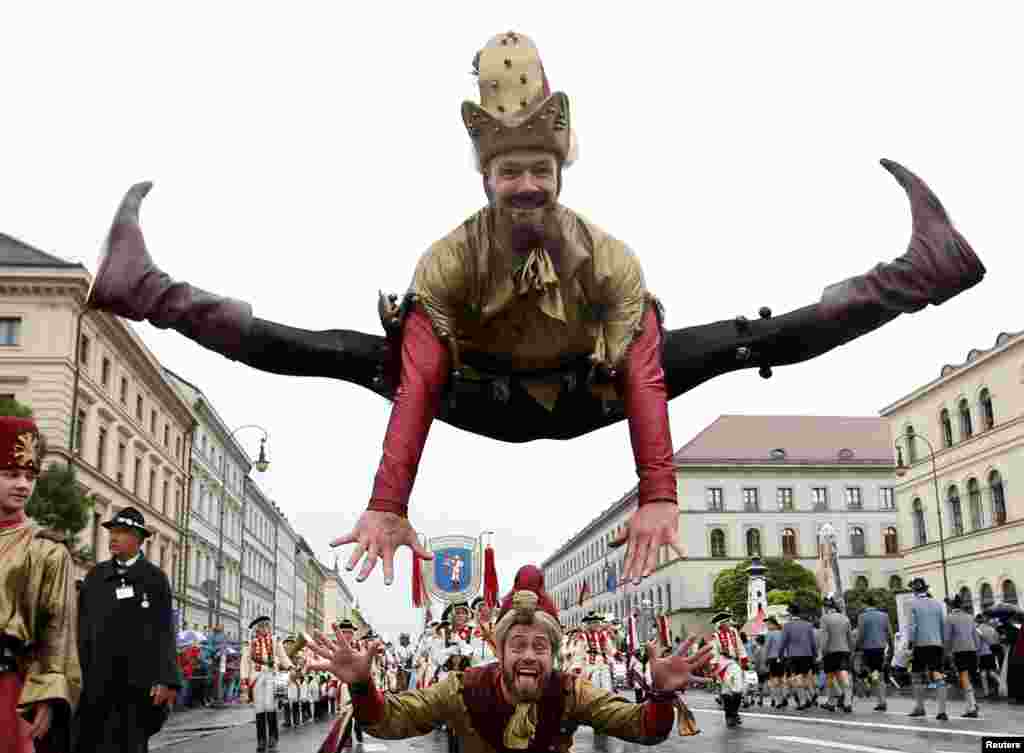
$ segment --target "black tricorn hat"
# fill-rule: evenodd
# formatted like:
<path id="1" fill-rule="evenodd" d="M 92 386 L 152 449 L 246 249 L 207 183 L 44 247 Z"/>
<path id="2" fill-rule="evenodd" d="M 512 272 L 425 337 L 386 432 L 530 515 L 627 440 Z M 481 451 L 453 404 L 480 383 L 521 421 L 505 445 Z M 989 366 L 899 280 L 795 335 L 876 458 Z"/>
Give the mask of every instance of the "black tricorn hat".
<path id="1" fill-rule="evenodd" d="M 442 613 L 442 620 L 451 623 L 454 616 L 454 610 L 461 608 L 472 614 L 472 610 L 468 602 L 464 601 L 459 601 L 449 604 Z"/>
<path id="2" fill-rule="evenodd" d="M 142 513 L 133 507 L 126 507 L 120 511 L 109 521 L 102 523 L 102 526 L 108 529 L 117 528 L 126 528 L 138 534 L 144 539 L 152 535 L 152 531 L 147 528 Z"/>
<path id="3" fill-rule="evenodd" d="M 335 628 L 338 630 L 347 630 L 354 631 L 358 628 L 347 618 L 339 621 L 335 623 Z"/>
<path id="4" fill-rule="evenodd" d="M 263 615 L 255 618 L 249 625 L 249 629 L 252 630 L 261 623 L 265 622 L 269 623 L 272 621 L 270 617 Z"/>

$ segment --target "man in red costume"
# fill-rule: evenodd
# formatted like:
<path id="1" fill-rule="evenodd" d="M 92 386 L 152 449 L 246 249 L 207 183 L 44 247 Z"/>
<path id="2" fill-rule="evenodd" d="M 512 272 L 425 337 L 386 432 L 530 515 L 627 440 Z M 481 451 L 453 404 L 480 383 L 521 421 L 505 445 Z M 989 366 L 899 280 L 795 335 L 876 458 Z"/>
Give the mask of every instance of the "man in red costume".
<path id="1" fill-rule="evenodd" d="M 174 330 L 225 356 L 277 374 L 339 377 L 394 400 L 369 504 L 352 531 L 332 544 L 356 544 L 347 566 L 352 571 L 366 555 L 357 579 L 366 579 L 381 558 L 386 583 L 392 582 L 394 550 L 403 545 L 429 560 L 408 519 L 409 499 L 429 429 L 435 418 L 485 436 L 518 443 L 540 438 L 569 439 L 626 419 L 639 480 L 639 504 L 618 544 L 629 542 L 622 577 L 637 580 L 653 571 L 662 544 L 684 556 L 677 539 L 678 506 L 666 401 L 717 375 L 753 365 L 770 377 L 771 367 L 811 359 L 907 313 L 940 303 L 979 282 L 985 270 L 926 184 L 894 162 L 882 161 L 909 195 L 915 231 L 905 256 L 826 288 L 820 302 L 777 317 L 763 306 L 760 320 L 737 319 L 664 332 L 660 305 L 648 289 L 637 255 L 625 244 L 559 202 L 565 170 L 577 156 L 567 95 L 551 91 L 536 47 L 528 37 L 511 32 L 493 37 L 474 58 L 481 103 L 463 102 L 461 118 L 475 150 L 488 205 L 429 248 L 417 263 L 411 287 L 400 306 L 382 296 L 380 311 L 387 338 L 346 330 L 311 332 L 253 317 L 251 305 L 172 280 L 151 261 L 138 224 L 138 208 L 152 184 L 142 182 L 129 191 L 116 215 L 89 299 L 91 306 Z"/>
<path id="2" fill-rule="evenodd" d="M 653 687 L 644 703 L 637 705 L 553 666 L 563 637 L 557 609 L 544 588 L 543 572 L 531 565 L 518 571 L 512 591 L 503 599 L 495 628 L 498 662 L 448 674 L 447 678 L 426 690 L 388 693 L 374 686 L 370 670 L 372 658 L 381 645 L 355 651 L 342 640 L 332 641 L 319 635 L 314 650 L 321 658 L 316 667 L 330 671 L 351 688 L 355 714 L 372 736 L 385 739 L 402 739 L 427 734 L 438 724 L 445 723 L 458 740 L 463 753 L 491 753 L 510 750 L 567 752 L 572 749 L 574 733 L 579 726 L 590 726 L 596 732 L 648 746 L 662 742 L 671 734 L 679 696 L 690 680 L 691 672 L 709 660 L 710 648 L 692 657 L 673 656 L 652 660 Z M 341 723 L 337 724 L 321 748 L 321 753 L 335 753 L 347 743 Z"/>

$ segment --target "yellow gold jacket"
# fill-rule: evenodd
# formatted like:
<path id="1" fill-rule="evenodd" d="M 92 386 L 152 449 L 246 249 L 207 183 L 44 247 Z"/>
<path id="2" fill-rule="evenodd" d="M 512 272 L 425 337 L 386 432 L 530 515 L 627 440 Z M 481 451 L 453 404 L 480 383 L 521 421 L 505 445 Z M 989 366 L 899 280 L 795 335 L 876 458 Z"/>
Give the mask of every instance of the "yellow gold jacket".
<path id="1" fill-rule="evenodd" d="M 670 733 L 674 722 L 674 708 L 671 702 L 631 703 L 607 691 L 598 689 L 585 680 L 554 671 L 539 702 L 514 706 L 506 701 L 499 687 L 500 668 L 497 663 L 453 673 L 444 680 L 426 689 L 396 693 L 382 693 L 372 686 L 369 694 L 353 694 L 355 715 L 372 736 L 384 739 L 399 739 L 427 734 L 442 721 L 457 735 L 466 753 L 490 753 L 494 751 L 555 751 L 565 753 L 571 749 L 575 729 L 581 725 L 593 727 L 595 732 L 646 745 L 664 741 Z"/>
<path id="2" fill-rule="evenodd" d="M 567 208 L 557 204 L 554 210 L 563 235 L 563 248 L 552 257 L 544 248 L 531 251 L 525 258 L 506 250 L 497 239 L 494 211 L 488 207 L 481 210 L 427 250 L 416 267 L 411 290 L 432 321 L 436 333 L 444 342 L 454 337 L 459 353 L 479 353 L 503 358 L 513 372 L 559 368 L 571 357 L 589 357 L 593 363 L 611 369 L 619 368 L 628 347 L 640 329 L 648 296 L 639 260 L 629 247 Z M 523 382 L 530 395 L 550 409 L 554 404 L 560 385 Z M 613 400 L 614 390 L 605 385 L 602 396 Z"/>
<path id="3" fill-rule="evenodd" d="M 7 622 L 0 624 L 0 632 L 22 646 L 20 665 L 26 676 L 19 702 L 21 708 L 43 701 L 64 701 L 73 712 L 80 699 L 82 680 L 75 635 L 77 597 L 74 587 L 74 564 L 68 547 L 53 534 L 27 520 L 22 524 L 0 529 L 0 617 Z"/>

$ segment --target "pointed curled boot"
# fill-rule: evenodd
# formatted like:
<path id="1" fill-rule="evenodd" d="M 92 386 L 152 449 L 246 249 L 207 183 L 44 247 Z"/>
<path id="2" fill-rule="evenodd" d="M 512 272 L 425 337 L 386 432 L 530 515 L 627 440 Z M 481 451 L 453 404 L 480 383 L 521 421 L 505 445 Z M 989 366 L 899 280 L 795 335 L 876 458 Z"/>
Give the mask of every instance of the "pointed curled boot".
<path id="1" fill-rule="evenodd" d="M 909 199 L 912 218 L 912 236 L 906 253 L 889 264 L 879 264 L 870 272 L 830 286 L 824 291 L 821 302 L 824 316 L 829 319 L 849 320 L 857 329 L 864 325 L 858 319 L 864 314 L 886 321 L 900 314 L 919 311 L 928 304 L 939 305 L 980 282 L 986 270 L 963 236 L 955 229 L 944 207 L 928 186 L 914 174 L 898 163 L 883 158 L 881 163 L 905 190 Z"/>
<path id="2" fill-rule="evenodd" d="M 117 211 L 102 251 L 96 275 L 88 293 L 87 305 L 134 321 L 147 321 L 157 327 L 174 329 L 203 346 L 237 361 L 245 352 L 244 339 L 252 323 L 252 308 L 246 303 L 212 294 L 184 282 L 177 282 L 155 265 L 147 249 L 139 223 L 139 210 L 142 200 L 152 188 L 152 182 L 142 182 L 131 187 L 124 197 Z"/>

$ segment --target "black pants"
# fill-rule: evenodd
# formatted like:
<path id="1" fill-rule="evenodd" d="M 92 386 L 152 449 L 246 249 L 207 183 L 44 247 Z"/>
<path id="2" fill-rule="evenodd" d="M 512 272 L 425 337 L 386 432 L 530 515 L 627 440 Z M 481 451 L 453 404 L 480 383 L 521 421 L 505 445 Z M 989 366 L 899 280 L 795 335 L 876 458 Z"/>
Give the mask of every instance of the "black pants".
<path id="1" fill-rule="evenodd" d="M 78 753 L 148 753 L 148 739 L 162 726 L 161 713 L 153 704 L 148 690 L 134 689 L 123 689 L 106 695 L 91 703 L 85 703 L 80 707 L 76 726 L 77 732 L 74 750 Z"/>

